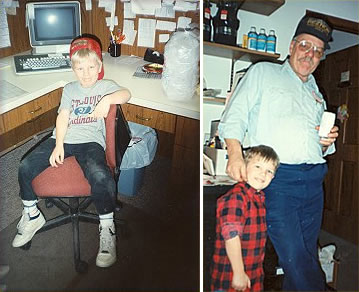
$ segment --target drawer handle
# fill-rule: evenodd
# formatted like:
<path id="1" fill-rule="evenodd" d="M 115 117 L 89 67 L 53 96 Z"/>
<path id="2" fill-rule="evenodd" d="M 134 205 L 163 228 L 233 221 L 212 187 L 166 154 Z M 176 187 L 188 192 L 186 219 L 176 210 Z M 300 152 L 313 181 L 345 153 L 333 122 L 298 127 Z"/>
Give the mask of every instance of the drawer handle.
<path id="1" fill-rule="evenodd" d="M 136 114 L 136 119 L 139 119 L 143 121 L 149 121 L 153 118 L 145 118 L 140 116 Z"/>
<path id="2" fill-rule="evenodd" d="M 42 109 L 41 105 L 40 107 L 34 110 L 29 112 L 31 114 L 33 114 L 41 110 Z"/>

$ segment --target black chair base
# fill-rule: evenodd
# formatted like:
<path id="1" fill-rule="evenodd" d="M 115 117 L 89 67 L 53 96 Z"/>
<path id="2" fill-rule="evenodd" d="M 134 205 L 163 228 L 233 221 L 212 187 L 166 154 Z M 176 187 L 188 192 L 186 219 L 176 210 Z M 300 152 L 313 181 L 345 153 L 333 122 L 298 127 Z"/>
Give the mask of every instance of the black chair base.
<path id="1" fill-rule="evenodd" d="M 79 273 L 83 273 L 87 272 L 88 268 L 88 263 L 82 260 L 80 256 L 79 222 L 86 222 L 90 223 L 99 224 L 99 215 L 85 211 L 92 202 L 90 197 L 83 198 L 79 197 L 71 197 L 65 199 L 68 199 L 68 203 L 64 202 L 64 198 L 46 198 L 45 206 L 49 208 L 55 206 L 61 210 L 64 213 L 52 219 L 47 220 L 45 224 L 38 232 L 39 233 L 44 232 L 65 224 L 72 223 L 73 239 L 73 244 L 74 262 L 75 270 Z M 24 250 L 29 250 L 31 246 L 31 241 L 20 247 L 20 248 Z M 125 225 L 125 221 L 120 219 L 115 219 L 114 221 L 116 225 Z M 118 208 L 115 209 L 118 211 Z"/>
<path id="2" fill-rule="evenodd" d="M 43 227 L 38 231 L 40 233 L 57 227 L 65 224 L 72 223 L 73 236 L 73 244 L 74 260 L 75 270 L 79 273 L 84 273 L 87 271 L 88 265 L 86 262 L 81 260 L 80 255 L 79 223 L 80 222 L 87 222 L 97 224 L 99 224 L 99 215 L 87 212 L 85 210 L 91 203 L 91 198 L 85 198 L 80 203 L 80 198 L 76 197 L 68 198 L 69 203 L 64 202 L 64 200 L 59 198 L 46 198 L 45 206 L 50 207 L 53 205 L 60 209 L 64 213 L 60 215 L 47 221 Z"/>

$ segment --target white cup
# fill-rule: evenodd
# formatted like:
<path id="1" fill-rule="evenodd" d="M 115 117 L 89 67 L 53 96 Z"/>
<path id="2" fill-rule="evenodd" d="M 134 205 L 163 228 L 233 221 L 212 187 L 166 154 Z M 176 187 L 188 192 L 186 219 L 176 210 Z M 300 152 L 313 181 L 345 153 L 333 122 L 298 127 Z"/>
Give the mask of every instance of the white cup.
<path id="1" fill-rule="evenodd" d="M 319 136 L 322 138 L 327 138 L 330 131 L 334 125 L 336 116 L 334 113 L 325 111 L 322 116 L 322 117 L 319 130 Z"/>

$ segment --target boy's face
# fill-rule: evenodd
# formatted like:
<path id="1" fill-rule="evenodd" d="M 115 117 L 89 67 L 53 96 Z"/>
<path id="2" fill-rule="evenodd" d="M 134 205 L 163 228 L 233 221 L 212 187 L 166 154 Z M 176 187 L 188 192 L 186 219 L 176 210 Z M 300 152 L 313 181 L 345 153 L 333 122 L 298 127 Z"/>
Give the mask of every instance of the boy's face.
<path id="1" fill-rule="evenodd" d="M 96 82 L 98 78 L 98 74 L 99 74 L 101 70 L 101 66 L 96 59 L 89 57 L 84 57 L 74 64 L 73 67 L 74 72 L 82 87 L 87 88 L 93 86 Z"/>
<path id="2" fill-rule="evenodd" d="M 261 157 L 257 155 L 251 158 L 247 163 L 247 183 L 252 187 L 258 191 L 264 189 L 269 185 L 275 174 L 275 164 L 271 161 L 265 160 Z"/>

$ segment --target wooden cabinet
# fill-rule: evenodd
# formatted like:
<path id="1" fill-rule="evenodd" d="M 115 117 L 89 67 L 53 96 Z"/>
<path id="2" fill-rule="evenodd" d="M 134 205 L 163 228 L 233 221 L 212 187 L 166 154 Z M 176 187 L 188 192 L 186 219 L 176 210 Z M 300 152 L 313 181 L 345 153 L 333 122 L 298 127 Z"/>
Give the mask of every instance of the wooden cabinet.
<path id="1" fill-rule="evenodd" d="M 151 127 L 157 130 L 159 145 L 158 151 L 160 155 L 169 156 L 172 160 L 172 168 L 171 179 L 174 184 L 180 185 L 187 184 L 187 186 L 199 185 L 200 139 L 200 124 L 199 120 L 193 119 L 164 112 L 130 104 L 123 104 L 122 109 L 127 120 Z"/>
<path id="2" fill-rule="evenodd" d="M 176 119 L 176 115 L 139 106 L 130 104 L 125 104 L 121 106 L 127 120 L 153 128 L 166 132 L 171 133 L 175 133 Z"/>
<path id="3" fill-rule="evenodd" d="M 57 109 L 60 103 L 62 89 L 58 89 L 14 109 L 10 111 L 0 115 L 0 153 L 3 154 L 20 145 L 36 134 L 55 125 L 57 113 Z"/>

